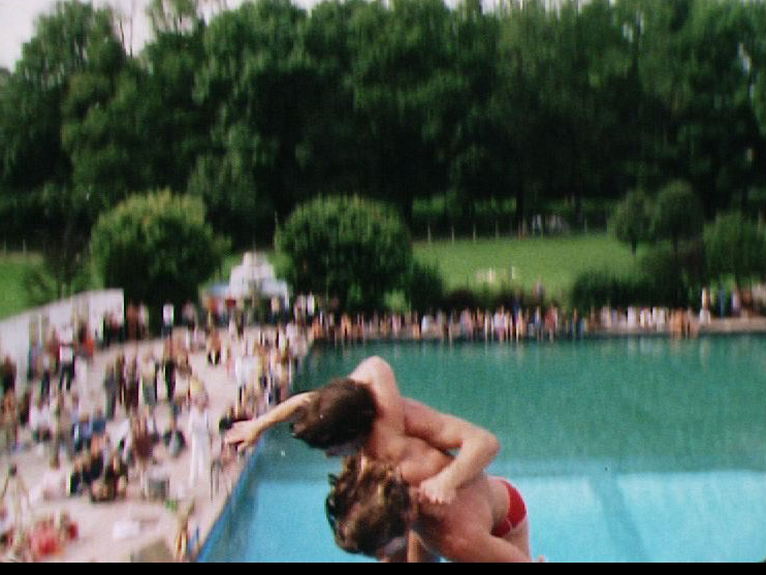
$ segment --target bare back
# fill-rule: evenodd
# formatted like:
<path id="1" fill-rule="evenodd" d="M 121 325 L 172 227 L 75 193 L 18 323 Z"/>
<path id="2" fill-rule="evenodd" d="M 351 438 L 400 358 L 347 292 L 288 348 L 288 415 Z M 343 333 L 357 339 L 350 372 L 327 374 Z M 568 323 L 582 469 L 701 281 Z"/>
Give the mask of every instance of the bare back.
<path id="1" fill-rule="evenodd" d="M 370 435 L 364 445 L 363 454 L 368 457 L 396 464 L 404 457 L 404 453 L 407 447 L 407 438 L 405 428 L 405 415 L 402 398 L 399 391 L 395 376 L 388 363 L 376 356 L 363 360 L 348 377 L 358 383 L 369 387 L 375 400 L 377 413 Z"/>
<path id="2" fill-rule="evenodd" d="M 415 526 L 415 530 L 429 548 L 451 559 L 457 559 L 449 556 L 450 549 L 454 548 L 454 539 L 472 540 L 476 537 L 475 533 L 489 534 L 494 526 L 502 519 L 507 508 L 507 495 L 497 480 L 482 472 L 468 483 L 459 488 L 455 500 L 446 505 L 435 505 L 421 501 L 419 505 L 419 518 Z M 451 456 L 434 448 L 419 438 L 409 437 L 406 441 L 402 457 L 397 466 L 403 480 L 411 486 L 416 487 L 422 482 L 438 473 L 453 460 Z"/>

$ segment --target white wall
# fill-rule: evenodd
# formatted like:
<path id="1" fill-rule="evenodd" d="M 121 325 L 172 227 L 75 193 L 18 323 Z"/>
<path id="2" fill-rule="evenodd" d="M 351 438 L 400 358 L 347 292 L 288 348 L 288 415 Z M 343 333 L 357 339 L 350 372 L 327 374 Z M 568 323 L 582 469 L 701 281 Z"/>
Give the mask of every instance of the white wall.
<path id="1" fill-rule="evenodd" d="M 0 321 L 0 358 L 10 355 L 17 367 L 17 387 L 26 383 L 26 378 L 30 337 L 34 333 L 45 338 L 49 328 L 55 328 L 59 334 L 66 328 L 72 328 L 86 319 L 91 335 L 100 332 L 103 318 L 106 311 L 113 311 L 119 314 L 124 314 L 124 295 L 121 289 L 84 292 L 70 298 L 52 303 Z"/>

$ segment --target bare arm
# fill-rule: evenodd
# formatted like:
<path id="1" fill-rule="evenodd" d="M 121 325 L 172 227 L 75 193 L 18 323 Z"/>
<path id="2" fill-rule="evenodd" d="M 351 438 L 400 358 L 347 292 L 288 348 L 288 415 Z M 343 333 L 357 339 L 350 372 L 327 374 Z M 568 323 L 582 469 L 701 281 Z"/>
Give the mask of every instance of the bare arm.
<path id="1" fill-rule="evenodd" d="M 225 436 L 226 445 L 238 445 L 239 452 L 255 444 L 265 431 L 276 424 L 292 420 L 298 410 L 310 402 L 317 392 L 307 392 L 292 397 L 278 405 L 262 416 L 252 419 L 235 423 Z"/>
<path id="2" fill-rule="evenodd" d="M 406 433 L 410 436 L 418 437 L 437 449 L 445 452 L 456 451 L 453 460 L 437 474 L 421 483 L 419 489 L 422 498 L 430 503 L 447 504 L 454 500 L 457 489 L 480 475 L 496 456 L 500 448 L 499 441 L 492 433 L 463 419 L 447 414 L 442 413 L 414 400 L 404 398 Z"/>

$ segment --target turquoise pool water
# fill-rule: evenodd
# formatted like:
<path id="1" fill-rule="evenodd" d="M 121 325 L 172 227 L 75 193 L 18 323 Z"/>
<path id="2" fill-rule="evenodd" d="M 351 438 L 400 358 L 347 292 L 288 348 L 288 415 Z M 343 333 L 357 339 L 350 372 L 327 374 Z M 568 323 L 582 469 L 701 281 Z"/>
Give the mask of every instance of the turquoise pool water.
<path id="1" fill-rule="evenodd" d="M 310 389 L 351 370 L 367 355 L 380 355 L 393 365 L 403 394 L 491 429 L 502 441 L 502 451 L 488 470 L 509 477 L 523 493 L 529 510 L 533 554 L 543 554 L 551 561 L 633 562 L 760 561 L 766 558 L 766 336 L 711 336 L 680 342 L 659 337 L 514 344 L 387 343 L 313 350 L 296 381 L 297 389 Z M 341 463 L 290 438 L 287 426 L 278 426 L 265 437 L 201 553 L 200 561 L 330 562 L 367 560 L 336 549 L 324 513 L 328 473 L 337 472 Z"/>

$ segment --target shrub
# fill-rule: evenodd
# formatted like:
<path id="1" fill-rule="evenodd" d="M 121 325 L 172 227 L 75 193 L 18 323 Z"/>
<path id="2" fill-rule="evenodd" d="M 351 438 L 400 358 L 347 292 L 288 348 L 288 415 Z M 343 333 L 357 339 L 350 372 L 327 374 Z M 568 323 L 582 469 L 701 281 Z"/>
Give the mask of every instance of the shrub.
<path id="1" fill-rule="evenodd" d="M 647 239 L 649 234 L 650 218 L 650 207 L 642 190 L 635 190 L 628 193 L 615 209 L 609 223 L 612 232 L 619 241 L 630 244 L 632 253 L 635 256 L 639 242 Z"/>
<path id="2" fill-rule="evenodd" d="M 123 288 L 127 300 L 141 301 L 157 309 L 167 301 L 180 304 L 187 300 L 197 300 L 198 286 L 212 274 L 219 265 L 228 245 L 226 241 L 214 235 L 210 226 L 205 223 L 205 207 L 200 199 L 187 196 L 175 196 L 167 191 L 132 196 L 99 218 L 93 229 L 91 242 L 96 268 L 101 275 L 105 286 Z"/>
<path id="3" fill-rule="evenodd" d="M 403 286 L 411 270 L 412 260 L 412 247 L 410 235 L 399 214 L 391 207 L 383 203 L 356 197 L 317 198 L 297 207 L 277 233 L 277 245 L 286 258 L 284 269 L 287 277 L 297 291 L 310 291 L 338 298 L 342 309 L 381 309 L 386 294 Z"/>
<path id="4" fill-rule="evenodd" d="M 414 260 L 405 281 L 405 297 L 413 310 L 424 312 L 428 309 L 440 307 L 444 302 L 445 285 L 441 272 L 436 264 L 428 264 Z"/>
<path id="5" fill-rule="evenodd" d="M 740 214 L 733 213 L 719 216 L 714 223 L 706 227 L 704 237 L 706 260 L 710 277 L 717 278 L 727 275 L 733 275 L 738 286 L 743 279 L 753 276 L 762 277 L 766 274 L 766 235 L 759 229 L 757 225 L 747 220 Z"/>
<path id="6" fill-rule="evenodd" d="M 659 191 L 655 201 L 651 224 L 651 235 L 656 240 L 670 240 L 676 252 L 681 240 L 694 238 L 702 234 L 704 226 L 704 216 L 701 204 L 699 200 L 688 183 L 679 180 L 670 183 Z"/>

